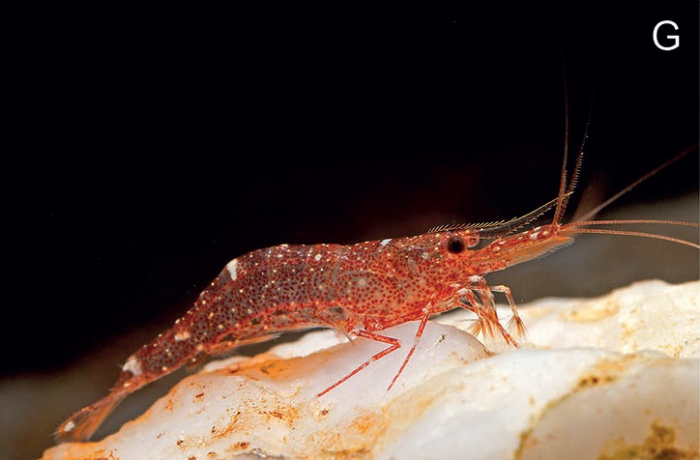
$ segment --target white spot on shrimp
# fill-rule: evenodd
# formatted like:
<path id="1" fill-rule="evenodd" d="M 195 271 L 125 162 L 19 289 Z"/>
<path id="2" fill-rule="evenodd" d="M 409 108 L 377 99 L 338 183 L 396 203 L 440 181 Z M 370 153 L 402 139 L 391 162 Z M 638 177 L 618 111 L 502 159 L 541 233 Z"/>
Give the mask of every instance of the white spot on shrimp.
<path id="1" fill-rule="evenodd" d="M 72 420 L 68 422 L 63 429 L 64 432 L 69 432 L 73 430 L 75 427 L 76 425 Z"/>
<path id="2" fill-rule="evenodd" d="M 535 232 L 531 234 L 529 238 L 531 239 L 529 240 L 536 241 L 538 239 L 539 233 L 540 232 Z"/>
<path id="3" fill-rule="evenodd" d="M 175 335 L 174 337 L 175 341 L 183 341 L 189 339 L 191 336 L 190 332 L 186 330 L 182 331 L 178 331 Z"/>
<path id="4" fill-rule="evenodd" d="M 322 257 L 323 256 L 319 253 L 314 256 L 314 260 L 316 261 L 320 261 Z"/>
<path id="5" fill-rule="evenodd" d="M 122 369 L 123 371 L 127 371 L 131 372 L 134 376 L 138 376 L 142 374 L 142 369 L 141 364 L 138 359 L 132 356 L 127 361 L 124 365 Z"/>
<path id="6" fill-rule="evenodd" d="M 234 259 L 228 263 L 226 267 L 227 267 L 231 280 L 236 280 L 237 278 L 237 270 L 238 260 Z"/>
<path id="7" fill-rule="evenodd" d="M 483 278 L 481 276 L 477 275 L 473 275 L 469 277 L 469 281 L 472 283 L 477 283 L 481 282 Z"/>
<path id="8" fill-rule="evenodd" d="M 380 246 L 385 246 L 390 243 L 392 239 L 384 239 L 380 241 Z"/>

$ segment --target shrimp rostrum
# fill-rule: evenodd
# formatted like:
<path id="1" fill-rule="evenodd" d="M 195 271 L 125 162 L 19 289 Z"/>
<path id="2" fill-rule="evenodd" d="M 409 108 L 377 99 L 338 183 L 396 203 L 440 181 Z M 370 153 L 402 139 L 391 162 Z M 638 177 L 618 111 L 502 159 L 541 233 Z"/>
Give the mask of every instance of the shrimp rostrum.
<path id="1" fill-rule="evenodd" d="M 610 233 L 658 238 L 699 248 L 695 243 L 655 234 L 588 228 L 594 224 L 657 223 L 698 227 L 697 223 L 670 221 L 582 221 L 563 224 L 562 220 L 581 161 L 581 152 L 569 182 L 563 167 L 558 198 L 519 218 L 486 224 L 445 225 L 417 236 L 378 240 L 349 245 L 326 244 L 306 245 L 281 245 L 253 251 L 232 260 L 199 296 L 193 307 L 170 328 L 127 358 L 114 385 L 107 396 L 73 415 L 60 426 L 56 435 L 58 440 L 88 440 L 107 415 L 129 394 L 183 366 L 243 345 L 270 339 L 286 331 L 320 327 L 332 328 L 352 338 L 361 337 L 385 343 L 387 347 L 320 393 L 321 397 L 369 365 L 402 347 L 400 340 L 382 334 L 382 330 L 411 321 L 420 322 L 411 349 L 390 385 L 390 389 L 408 363 L 427 322 L 432 316 L 456 308 L 472 311 L 477 317 L 473 331 L 486 336 L 500 336 L 509 344 L 518 347 L 516 339 L 524 335 L 525 327 L 519 316 L 509 289 L 504 286 L 489 286 L 484 276 L 540 256 L 571 243 L 575 235 L 581 233 Z M 494 292 L 503 292 L 513 312 L 507 327 L 502 326 L 495 309 Z M 532 222 L 553 207 L 555 212 L 551 223 L 531 228 Z"/>

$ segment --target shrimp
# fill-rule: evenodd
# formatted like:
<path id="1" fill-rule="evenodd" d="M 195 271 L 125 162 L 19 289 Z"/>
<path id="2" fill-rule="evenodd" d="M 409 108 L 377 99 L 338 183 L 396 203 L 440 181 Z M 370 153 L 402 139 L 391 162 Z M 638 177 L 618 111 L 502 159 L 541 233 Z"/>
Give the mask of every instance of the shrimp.
<path id="1" fill-rule="evenodd" d="M 403 344 L 397 339 L 381 334 L 382 330 L 411 321 L 420 321 L 412 346 L 388 388 L 392 388 L 412 356 L 428 320 L 435 315 L 461 307 L 477 314 L 473 332 L 488 336 L 500 335 L 508 344 L 518 347 L 516 339 L 524 336 L 525 330 L 509 288 L 505 286 L 490 286 L 483 276 L 546 254 L 572 243 L 575 235 L 582 233 L 603 233 L 657 238 L 698 248 L 698 244 L 666 236 L 647 233 L 588 228 L 594 224 L 651 223 L 699 227 L 697 223 L 670 221 L 592 221 L 562 222 L 567 203 L 574 190 L 583 150 L 579 154 L 571 180 L 566 178 L 566 148 L 557 198 L 525 215 L 511 220 L 480 224 L 443 225 L 418 236 L 369 241 L 351 245 L 326 244 L 306 245 L 281 245 L 253 251 L 232 260 L 199 296 L 192 307 L 168 329 L 129 357 L 107 396 L 73 415 L 60 426 L 56 434 L 57 441 L 89 439 L 105 418 L 129 394 L 185 365 L 197 362 L 205 357 L 224 353 L 246 344 L 269 340 L 284 332 L 319 327 L 332 328 L 352 338 L 363 337 L 388 345 L 317 396 L 321 397 L 368 366 L 400 348 Z M 494 292 L 504 293 L 513 315 L 506 328 L 502 326 L 496 312 Z M 552 208 L 555 212 L 551 223 L 519 231 Z M 666 165 L 662 165 L 638 181 L 642 181 Z M 674 159 L 695 149 L 695 145 Z"/>

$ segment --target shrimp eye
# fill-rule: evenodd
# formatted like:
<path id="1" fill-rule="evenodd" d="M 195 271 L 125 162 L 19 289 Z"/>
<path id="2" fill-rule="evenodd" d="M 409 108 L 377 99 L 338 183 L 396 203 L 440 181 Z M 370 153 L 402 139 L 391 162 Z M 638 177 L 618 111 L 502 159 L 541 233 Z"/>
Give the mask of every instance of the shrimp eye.
<path id="1" fill-rule="evenodd" d="M 448 251 L 453 254 L 458 254 L 462 252 L 466 249 L 466 245 L 464 240 L 457 236 L 453 236 L 448 239 L 446 247 Z"/>

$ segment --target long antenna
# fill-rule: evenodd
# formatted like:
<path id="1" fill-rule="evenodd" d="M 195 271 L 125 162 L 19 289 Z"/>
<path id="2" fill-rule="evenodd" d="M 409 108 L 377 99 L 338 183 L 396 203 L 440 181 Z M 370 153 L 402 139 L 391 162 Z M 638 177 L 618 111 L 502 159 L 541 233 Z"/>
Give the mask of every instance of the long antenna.
<path id="1" fill-rule="evenodd" d="M 585 146 L 589 136 L 590 129 L 597 83 L 597 76 L 594 77 L 593 88 L 591 92 L 591 100 L 587 116 L 584 133 L 577 154 L 576 162 L 570 179 L 567 185 L 567 170 L 569 143 L 569 99 L 568 82 L 565 63 L 563 56 L 562 57 L 563 87 L 564 93 L 564 118 L 565 122 L 564 151 L 559 192 L 559 196 L 553 219 L 553 223 L 561 223 L 569 200 L 576 186 L 583 160 Z"/>
<path id="2" fill-rule="evenodd" d="M 630 184 L 597 206 L 580 218 L 580 221 L 585 221 L 590 220 L 593 216 L 639 184 L 691 152 L 699 147 L 697 142 L 669 160 L 658 166 Z"/>
<path id="3" fill-rule="evenodd" d="M 564 198 L 564 194 L 567 188 L 567 167 L 568 159 L 569 137 L 569 112 L 568 89 L 568 81 L 566 73 L 566 67 L 562 51 L 562 65 L 563 81 L 564 103 L 564 149 L 560 180 L 559 191 L 553 221 L 555 223 L 560 223 L 565 211 L 566 203 Z"/>

